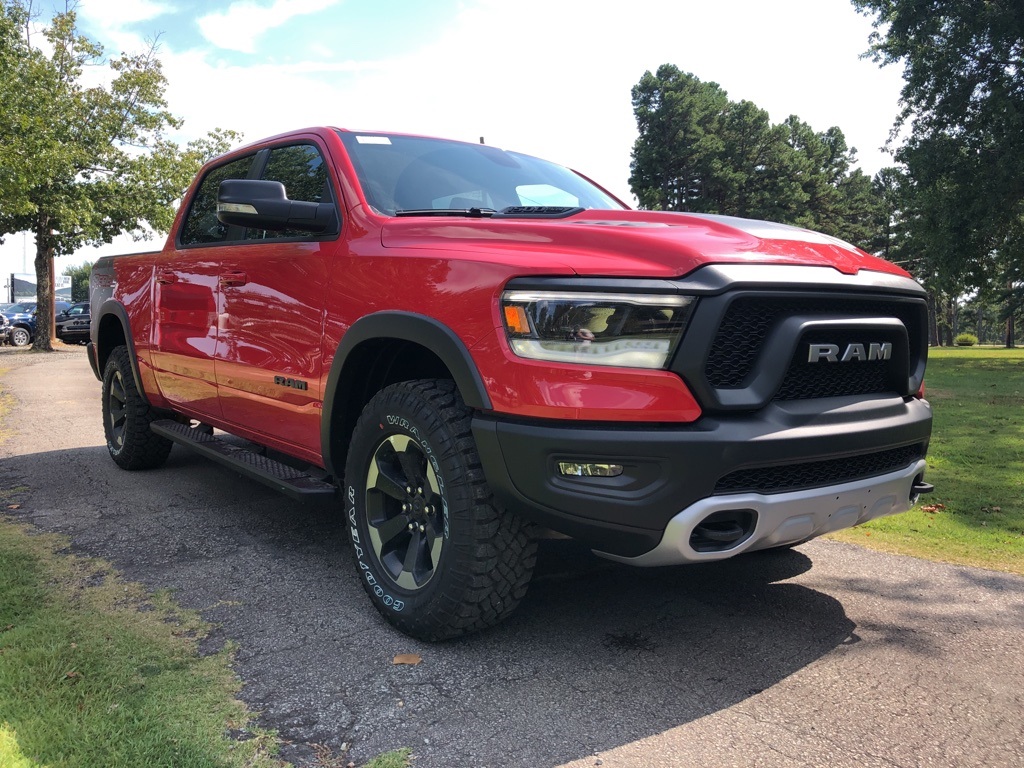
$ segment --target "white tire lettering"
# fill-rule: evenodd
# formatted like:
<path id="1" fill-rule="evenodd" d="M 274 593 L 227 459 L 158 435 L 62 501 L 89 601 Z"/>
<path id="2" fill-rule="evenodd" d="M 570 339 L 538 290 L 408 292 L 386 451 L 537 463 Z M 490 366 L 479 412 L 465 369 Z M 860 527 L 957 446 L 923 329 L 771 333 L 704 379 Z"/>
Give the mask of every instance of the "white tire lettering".
<path id="1" fill-rule="evenodd" d="M 402 611 L 405 606 L 404 602 L 395 598 L 383 590 L 372 573 L 368 564 L 364 560 L 364 551 L 361 545 L 360 535 L 356 523 L 355 492 L 354 486 L 349 486 L 346 493 L 349 504 L 348 515 L 350 526 L 350 533 L 355 554 L 360 568 L 364 573 L 366 581 L 373 589 L 375 595 L 382 601 L 384 605 L 398 612 Z"/>

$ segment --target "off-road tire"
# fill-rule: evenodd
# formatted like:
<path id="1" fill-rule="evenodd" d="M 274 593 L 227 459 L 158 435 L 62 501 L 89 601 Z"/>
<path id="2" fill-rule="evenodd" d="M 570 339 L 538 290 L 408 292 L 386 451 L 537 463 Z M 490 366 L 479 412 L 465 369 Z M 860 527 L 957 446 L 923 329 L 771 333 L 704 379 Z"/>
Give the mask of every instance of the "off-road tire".
<path id="1" fill-rule="evenodd" d="M 109 453 L 118 466 L 127 470 L 139 470 L 156 468 L 164 463 L 172 447 L 172 442 L 151 432 L 150 423 L 161 416 L 144 401 L 137 388 L 127 348 L 122 345 L 112 349 L 104 371 L 102 393 L 102 410 L 105 438 Z"/>
<path id="2" fill-rule="evenodd" d="M 377 610 L 403 633 L 427 641 L 443 640 L 489 628 L 509 616 L 525 595 L 536 560 L 536 544 L 529 524 L 496 503 L 484 478 L 470 424 L 471 413 L 451 380 L 416 380 L 393 385 L 377 393 L 365 407 L 354 430 L 347 459 L 344 503 L 359 579 Z"/>

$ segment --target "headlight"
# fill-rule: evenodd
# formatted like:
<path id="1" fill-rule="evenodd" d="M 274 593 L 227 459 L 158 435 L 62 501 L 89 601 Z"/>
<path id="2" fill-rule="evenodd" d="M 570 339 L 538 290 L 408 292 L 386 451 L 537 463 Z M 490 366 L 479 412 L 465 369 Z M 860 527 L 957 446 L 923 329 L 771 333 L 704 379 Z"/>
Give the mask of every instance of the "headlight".
<path id="1" fill-rule="evenodd" d="M 682 335 L 693 303 L 692 297 L 668 295 L 580 293 L 512 290 L 502 294 L 502 314 L 510 346 L 518 356 L 537 360 L 594 365 L 651 368 L 665 368 Z"/>

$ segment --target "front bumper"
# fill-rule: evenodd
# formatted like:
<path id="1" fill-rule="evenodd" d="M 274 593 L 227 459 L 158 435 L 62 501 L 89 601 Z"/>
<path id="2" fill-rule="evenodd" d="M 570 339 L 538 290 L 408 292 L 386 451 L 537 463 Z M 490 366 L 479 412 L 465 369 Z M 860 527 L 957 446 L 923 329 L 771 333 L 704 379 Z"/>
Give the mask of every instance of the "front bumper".
<path id="1" fill-rule="evenodd" d="M 690 425 L 627 427 L 604 424 L 517 421 L 479 414 L 472 423 L 485 475 L 500 503 L 541 524 L 581 540 L 599 552 L 640 564 L 657 564 L 721 558 L 754 548 L 784 544 L 909 508 L 915 480 L 921 478 L 931 427 L 931 407 L 920 398 L 876 397 L 774 403 L 756 413 L 707 416 Z M 754 523 L 746 538 L 719 552 L 685 552 L 693 527 L 714 511 L 751 509 Z M 569 477 L 559 474 L 558 462 L 620 463 L 625 469 L 619 477 Z M 810 522 L 788 520 L 805 516 L 817 505 L 826 517 L 814 513 Z M 871 499 L 894 497 L 885 505 Z"/>
<path id="2" fill-rule="evenodd" d="M 851 483 L 776 495 L 744 494 L 713 497 L 692 504 L 669 521 L 662 539 L 654 549 L 637 557 L 624 557 L 602 552 L 597 553 L 614 560 L 638 566 L 656 566 L 724 559 L 741 553 L 801 542 L 834 531 L 860 524 L 876 518 L 907 511 L 916 500 L 915 486 L 924 475 L 927 462 L 920 460 L 903 470 Z M 749 510 L 755 514 L 753 530 L 746 537 L 731 546 L 713 551 L 700 551 L 692 545 L 700 523 L 713 515 Z"/>

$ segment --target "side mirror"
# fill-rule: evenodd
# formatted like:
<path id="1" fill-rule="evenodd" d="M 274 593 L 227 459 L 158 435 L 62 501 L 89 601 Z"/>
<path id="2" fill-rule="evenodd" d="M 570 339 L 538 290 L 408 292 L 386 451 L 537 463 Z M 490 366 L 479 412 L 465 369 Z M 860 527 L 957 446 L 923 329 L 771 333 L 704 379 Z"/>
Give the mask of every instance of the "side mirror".
<path id="1" fill-rule="evenodd" d="M 280 182 L 261 180 L 236 180 L 223 180 L 219 188 L 217 208 L 217 219 L 224 224 L 276 231 L 291 229 L 313 233 L 323 233 L 337 231 L 337 219 L 334 204 L 288 200 L 284 185 Z"/>

